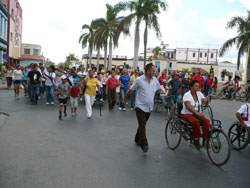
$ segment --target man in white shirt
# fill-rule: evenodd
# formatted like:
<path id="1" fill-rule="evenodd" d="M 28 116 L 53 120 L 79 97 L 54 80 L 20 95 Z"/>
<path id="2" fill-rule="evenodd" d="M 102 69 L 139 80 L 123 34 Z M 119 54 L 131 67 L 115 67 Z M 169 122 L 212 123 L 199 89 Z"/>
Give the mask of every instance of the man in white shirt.
<path id="1" fill-rule="evenodd" d="M 47 100 L 46 104 L 49 105 L 49 104 L 54 105 L 54 94 L 55 82 L 55 78 L 56 76 L 54 72 L 53 71 L 53 67 L 49 67 L 47 71 L 45 72 L 44 73 L 45 80 L 46 92 L 46 102 Z"/>
<path id="2" fill-rule="evenodd" d="M 248 103 L 241 106 L 241 107 L 236 114 L 236 116 L 241 123 L 243 128 L 247 128 L 250 127 L 250 103 Z"/>
<path id="3" fill-rule="evenodd" d="M 165 108 L 167 109 L 168 102 L 167 99 L 169 91 L 169 89 L 167 85 L 168 85 L 168 84 L 167 80 L 164 80 L 162 81 L 163 85 L 161 87 L 160 97 L 162 101 Z"/>
<path id="4" fill-rule="evenodd" d="M 138 121 L 139 126 L 135 137 L 135 142 L 139 145 L 140 145 L 143 152 L 146 153 L 148 150 L 148 143 L 146 135 L 146 124 L 148 120 L 153 109 L 154 103 L 154 97 L 156 92 L 160 90 L 160 86 L 161 88 L 159 81 L 154 76 L 156 71 L 156 67 L 151 63 L 147 65 L 146 66 L 145 71 L 145 75 L 142 76 L 136 79 L 133 84 L 129 91 L 127 93 L 123 101 L 123 105 L 127 105 L 126 104 L 128 98 L 135 89 L 137 93 L 136 96 L 136 109 L 135 107 L 136 114 Z"/>

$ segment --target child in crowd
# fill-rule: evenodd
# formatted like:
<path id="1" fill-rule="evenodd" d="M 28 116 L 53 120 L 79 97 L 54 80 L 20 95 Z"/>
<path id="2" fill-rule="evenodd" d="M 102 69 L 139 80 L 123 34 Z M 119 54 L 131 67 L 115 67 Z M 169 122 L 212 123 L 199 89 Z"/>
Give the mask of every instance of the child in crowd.
<path id="1" fill-rule="evenodd" d="M 79 82 L 76 80 L 74 80 L 74 85 L 71 89 L 71 94 L 70 98 L 71 106 L 71 116 L 73 117 L 77 116 L 77 115 L 78 99 L 80 91 Z"/>
<path id="2" fill-rule="evenodd" d="M 63 119 L 62 118 L 62 112 L 64 106 L 64 116 L 67 116 L 67 104 L 68 96 L 70 95 L 71 89 L 69 84 L 67 80 L 67 77 L 64 75 L 61 76 L 62 83 L 58 86 L 57 90 L 59 94 L 59 105 L 60 103 L 59 110 L 59 120 Z"/>

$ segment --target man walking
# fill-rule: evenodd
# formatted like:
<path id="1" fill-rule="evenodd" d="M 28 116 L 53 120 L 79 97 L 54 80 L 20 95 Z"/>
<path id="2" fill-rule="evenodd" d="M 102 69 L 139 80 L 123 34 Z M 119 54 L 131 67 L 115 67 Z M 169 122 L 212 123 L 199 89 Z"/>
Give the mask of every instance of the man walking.
<path id="1" fill-rule="evenodd" d="M 33 70 L 28 73 L 28 82 L 30 90 L 30 92 L 31 104 L 33 105 L 37 104 L 39 93 L 40 86 L 42 85 L 42 80 L 40 72 L 37 69 L 37 64 L 34 64 L 33 66 Z"/>
<path id="2" fill-rule="evenodd" d="M 146 124 L 148 120 L 153 109 L 154 103 L 154 98 L 156 91 L 159 91 L 160 87 L 161 87 L 158 80 L 154 76 L 156 71 L 156 67 L 151 63 L 146 66 L 145 71 L 145 75 L 142 76 L 136 79 L 133 84 L 131 88 L 126 95 L 123 101 L 123 105 L 125 105 L 127 101 L 128 98 L 135 89 L 137 93 L 136 96 L 136 109 L 135 107 L 136 114 L 138 121 L 139 126 L 135 137 L 135 142 L 139 145 L 140 145 L 143 152 L 146 153 L 148 150 L 148 143 L 146 135 Z"/>

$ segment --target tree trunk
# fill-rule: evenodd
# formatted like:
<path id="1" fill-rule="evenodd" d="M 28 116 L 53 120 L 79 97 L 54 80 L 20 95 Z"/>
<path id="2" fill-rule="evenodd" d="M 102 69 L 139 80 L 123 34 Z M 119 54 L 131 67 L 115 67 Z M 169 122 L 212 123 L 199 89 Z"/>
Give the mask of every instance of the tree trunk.
<path id="1" fill-rule="evenodd" d="M 239 70 L 240 65 L 241 51 L 239 49 L 238 53 L 237 62 L 237 70 Z"/>
<path id="2" fill-rule="evenodd" d="M 100 48 L 98 48 L 97 53 L 97 66 L 96 64 L 97 68 L 97 72 L 99 72 L 99 68 L 100 60 Z"/>
<path id="3" fill-rule="evenodd" d="M 146 22 L 146 24 L 144 34 L 144 70 L 146 66 L 147 56 L 147 49 L 148 35 L 148 26 Z"/>
<path id="4" fill-rule="evenodd" d="M 91 68 L 92 60 L 92 48 L 90 48 L 89 62 L 89 68 Z"/>
<path id="5" fill-rule="evenodd" d="M 138 65 L 138 57 L 139 53 L 140 37 L 140 33 L 139 29 L 135 29 L 135 34 L 134 49 L 134 54 L 133 65 L 133 69 L 136 70 Z"/>
<path id="6" fill-rule="evenodd" d="M 104 54 L 105 52 L 104 57 L 104 69 L 107 70 L 107 44 L 106 42 L 104 49 Z"/>
<path id="7" fill-rule="evenodd" d="M 247 58 L 248 56 L 247 61 L 247 65 L 246 70 L 247 72 L 246 77 L 246 81 L 247 81 L 249 77 L 250 79 L 250 50 L 249 49 L 248 54 Z"/>
<path id="8" fill-rule="evenodd" d="M 112 42 L 112 38 L 110 38 L 109 45 L 109 57 L 108 66 L 108 70 L 112 70 L 112 51 L 113 47 Z"/>

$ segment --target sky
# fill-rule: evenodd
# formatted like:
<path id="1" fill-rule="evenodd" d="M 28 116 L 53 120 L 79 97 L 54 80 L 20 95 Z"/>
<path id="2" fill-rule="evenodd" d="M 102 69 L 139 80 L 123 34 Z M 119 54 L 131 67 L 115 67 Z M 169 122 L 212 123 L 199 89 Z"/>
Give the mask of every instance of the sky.
<path id="1" fill-rule="evenodd" d="M 42 46 L 43 55 L 56 63 L 64 62 L 66 57 L 69 53 L 73 53 L 81 59 L 82 55 L 87 54 L 87 49 L 83 49 L 79 43 L 79 38 L 82 32 L 81 27 L 85 24 L 90 24 L 93 19 L 105 17 L 106 12 L 106 8 L 105 4 L 108 3 L 114 5 L 122 0 L 92 0 L 90 1 L 78 0 L 19 0 L 19 1 L 23 10 L 23 35 L 22 42 L 27 43 L 38 44 Z M 159 20 L 162 36 L 158 39 L 153 31 L 149 31 L 148 47 L 154 47 L 159 46 L 162 40 L 165 44 L 169 44 L 171 48 L 202 48 L 219 49 L 225 41 L 237 35 L 237 30 L 226 29 L 226 23 L 234 16 L 245 16 L 250 8 L 250 0 L 167 0 L 168 6 L 168 10 L 159 14 Z M 131 27 L 131 34 L 127 37 L 121 36 L 119 42 L 119 47 L 113 51 L 113 55 L 133 57 L 134 45 L 134 27 Z M 220 58 L 220 61 L 228 60 L 234 63 L 237 61 L 237 51 L 234 47 L 222 58 Z M 143 35 L 144 27 L 142 23 L 140 36 L 141 40 L 139 52 L 143 53 Z M 130 12 L 124 12 L 119 15 L 124 16 Z M 242 57 L 242 62 L 246 61 Z"/>

